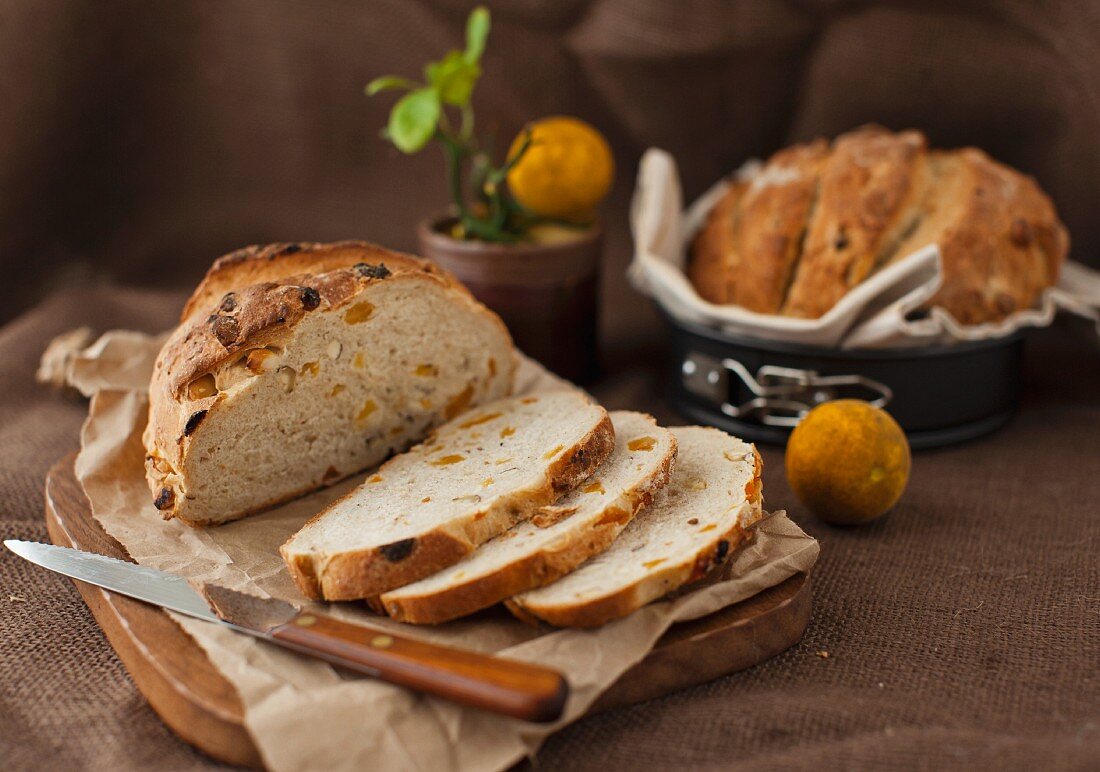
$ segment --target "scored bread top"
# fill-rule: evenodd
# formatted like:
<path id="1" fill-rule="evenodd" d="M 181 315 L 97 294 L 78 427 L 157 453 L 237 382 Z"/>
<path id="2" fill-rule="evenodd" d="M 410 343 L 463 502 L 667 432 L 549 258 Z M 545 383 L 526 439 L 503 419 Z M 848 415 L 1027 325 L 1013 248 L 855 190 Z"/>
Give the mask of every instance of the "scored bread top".
<path id="1" fill-rule="evenodd" d="M 181 326 L 172 335 L 158 359 L 153 383 L 160 375 L 172 397 L 178 398 L 187 384 L 223 364 L 238 351 L 274 343 L 307 314 L 320 308 L 331 311 L 349 303 L 367 286 L 374 282 L 416 279 L 435 281 L 451 290 L 472 306 L 479 306 L 467 290 L 450 275 L 431 262 L 394 252 L 363 242 L 342 242 L 335 244 L 279 244 L 266 247 L 250 247 L 219 258 L 185 306 Z M 506 330 L 496 315 L 489 314 L 506 334 Z"/>
<path id="2" fill-rule="evenodd" d="M 827 311 L 851 288 L 858 284 L 890 258 L 902 236 L 920 216 L 919 205 L 926 178 L 924 158 L 926 147 L 925 137 L 916 131 L 893 133 L 872 125 L 837 137 L 819 174 L 815 217 L 801 227 L 807 228 L 801 256 L 791 278 L 790 289 L 782 309 L 785 314 L 816 319 Z"/>
<path id="3" fill-rule="evenodd" d="M 738 214 L 740 226 L 736 230 L 738 257 L 733 296 L 729 300 L 753 311 L 764 313 L 775 313 L 783 302 L 802 244 L 804 224 L 817 196 L 817 175 L 828 154 L 828 144 L 821 139 L 806 145 L 793 147 L 779 152 L 771 159 L 767 169 L 750 181 Z"/>
<path id="4" fill-rule="evenodd" d="M 557 626 L 593 627 L 623 616 L 685 584 L 700 579 L 744 539 L 746 529 L 761 518 L 760 458 L 753 446 L 711 427 L 678 427 L 671 430 L 678 443 L 677 461 L 669 484 L 626 527 L 610 548 L 559 581 L 510 599 L 507 606 L 522 620 L 541 620 Z"/>
<path id="5" fill-rule="evenodd" d="M 997 162 L 975 147 L 944 151 L 928 150 L 925 137 L 918 131 L 891 132 L 879 126 L 865 126 L 836 137 L 830 144 L 821 140 L 780 150 L 748 180 L 738 180 L 717 203 L 695 238 L 686 272 L 701 297 L 713 303 L 734 303 L 753 311 L 816 319 L 829 311 L 848 291 L 885 266 L 933 243 L 940 247 L 944 281 L 941 289 L 926 305 L 942 307 L 963 325 L 994 321 L 1033 305 L 1042 290 L 1055 283 L 1069 247 L 1068 235 L 1051 202 L 1032 178 Z"/>
<path id="6" fill-rule="evenodd" d="M 253 245 L 236 250 L 217 259 L 212 265 L 185 305 L 180 318 L 181 323 L 194 316 L 208 314 L 219 305 L 226 293 L 236 289 L 266 282 L 285 283 L 285 277 L 319 274 L 354 266 L 361 263 L 377 266 L 384 264 L 390 272 L 411 270 L 444 273 L 438 267 L 426 260 L 384 248 L 367 242 L 346 240 L 332 243 L 276 243 L 265 245 Z"/>
<path id="7" fill-rule="evenodd" d="M 1059 221 L 1052 204 L 1033 179 L 996 162 L 979 149 L 966 148 L 955 152 L 933 151 L 928 156 L 930 175 L 936 184 L 928 186 L 922 207 L 923 219 L 896 251 L 894 261 L 934 241 L 939 246 L 944 277 L 942 286 L 927 304 L 947 308 L 961 324 L 978 324 L 1031 306 L 1042 290 L 1056 282 L 1069 246 L 1068 234 Z"/>
<path id="8" fill-rule="evenodd" d="M 334 600 L 368 598 L 419 579 L 452 565 L 479 545 L 552 503 L 587 477 L 610 455 L 615 443 L 613 426 L 605 410 L 579 392 L 570 390 L 501 400 L 466 412 L 433 433 L 427 440 L 385 463 L 360 486 L 315 517 L 281 547 L 282 554 L 300 588 L 310 597 Z"/>
<path id="9" fill-rule="evenodd" d="M 435 624 L 472 613 L 521 592 L 552 582 L 611 545 L 617 535 L 669 480 L 676 453 L 676 441 L 671 432 L 656 425 L 652 416 L 628 411 L 610 412 L 617 442 L 614 451 L 595 473 L 554 505 L 544 508 L 535 516 L 486 543 L 458 563 L 431 576 L 382 595 L 378 607 L 393 617 L 405 622 Z"/>
<path id="10" fill-rule="evenodd" d="M 686 265 L 687 274 L 699 295 L 706 301 L 716 304 L 726 304 L 735 302 L 741 263 L 742 251 L 738 243 L 740 202 L 748 188 L 748 183 L 734 180 L 727 191 L 715 204 L 708 216 L 705 226 L 699 230 L 693 241 L 691 258 Z M 749 309 L 765 311 L 767 309 Z"/>

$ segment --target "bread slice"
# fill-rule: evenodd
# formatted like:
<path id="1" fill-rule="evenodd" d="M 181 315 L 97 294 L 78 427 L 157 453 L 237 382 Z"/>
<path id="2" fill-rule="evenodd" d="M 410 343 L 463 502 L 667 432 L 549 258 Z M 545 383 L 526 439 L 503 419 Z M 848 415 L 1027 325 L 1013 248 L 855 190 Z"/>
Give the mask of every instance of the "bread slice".
<path id="1" fill-rule="evenodd" d="M 595 627 L 626 615 L 677 588 L 701 578 L 745 539 L 746 529 L 761 518 L 761 461 L 755 447 L 713 428 L 680 427 L 671 430 L 678 443 L 677 462 L 670 481 L 650 506 L 640 512 L 608 550 L 553 584 L 515 596 L 505 603 L 517 617 L 532 622 L 540 620 L 558 626 Z"/>
<path id="2" fill-rule="evenodd" d="M 616 439 L 607 412 L 578 391 L 565 390 L 500 401 L 466 413 L 444 426 L 423 443 L 383 464 L 366 482 L 312 519 L 280 548 L 281 553 L 301 591 L 312 599 L 341 600 L 369 598 L 435 573 L 455 563 L 479 545 L 550 505 L 594 472 L 612 451 Z"/>
<path id="3" fill-rule="evenodd" d="M 209 525 L 239 518 L 331 483 L 372 466 L 426 436 L 429 431 L 470 406 L 498 399 L 511 393 L 516 361 L 510 338 L 501 321 L 434 264 L 369 245 L 352 243 L 275 245 L 236 252 L 218 260 L 185 309 L 183 322 L 159 354 L 150 388 L 150 418 L 144 435 L 147 477 L 156 507 L 168 518 L 176 517 L 191 525 Z"/>
<path id="4" fill-rule="evenodd" d="M 575 569 L 587 559 L 607 549 L 634 516 L 668 482 L 676 453 L 676 440 L 668 430 L 658 427 L 650 415 L 619 410 L 610 414 L 616 437 L 615 450 L 593 475 L 552 506 L 544 508 L 537 515 L 484 544 L 458 563 L 432 576 L 383 594 L 376 608 L 401 621 L 420 624 L 436 624 L 470 614 L 519 593 L 548 584 Z"/>

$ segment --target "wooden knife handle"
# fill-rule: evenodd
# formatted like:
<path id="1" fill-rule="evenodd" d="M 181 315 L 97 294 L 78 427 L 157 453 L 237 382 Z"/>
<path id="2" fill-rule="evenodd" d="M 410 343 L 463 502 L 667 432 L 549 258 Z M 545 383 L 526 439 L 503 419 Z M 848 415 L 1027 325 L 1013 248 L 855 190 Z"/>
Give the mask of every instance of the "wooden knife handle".
<path id="1" fill-rule="evenodd" d="M 560 717 L 568 694 L 568 684 L 558 672 L 541 666 L 455 649 L 385 633 L 318 614 L 300 613 L 293 620 L 269 630 L 269 634 L 282 646 L 385 681 L 448 699 L 458 703 L 532 722 L 552 722 Z"/>

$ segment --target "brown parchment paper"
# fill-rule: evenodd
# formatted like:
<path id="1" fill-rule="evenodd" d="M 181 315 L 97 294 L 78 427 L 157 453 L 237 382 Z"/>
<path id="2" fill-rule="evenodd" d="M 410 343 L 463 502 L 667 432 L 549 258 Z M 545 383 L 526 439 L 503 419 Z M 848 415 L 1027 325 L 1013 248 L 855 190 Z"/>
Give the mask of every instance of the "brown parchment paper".
<path id="1" fill-rule="evenodd" d="M 544 664 L 564 673 L 572 690 L 563 719 L 551 726 L 537 726 L 469 709 L 373 680 L 341 675 L 328 665 L 208 623 L 173 615 L 241 694 L 247 728 L 269 769 L 354 770 L 498 770 L 534 752 L 550 733 L 575 720 L 632 665 L 642 659 L 669 626 L 679 621 L 700 617 L 747 598 L 814 565 L 819 545 L 779 512 L 758 524 L 754 541 L 733 556 L 725 574 L 732 577 L 652 605 L 597 630 L 535 630 L 496 609 L 435 628 L 410 627 L 374 615 L 355 603 L 332 604 L 324 610 L 342 618 L 452 645 Z M 144 387 L 162 338 L 117 330 L 67 358 L 66 381 L 92 399 L 75 468 L 98 521 L 139 563 L 182 575 L 194 582 L 210 582 L 319 609 L 298 594 L 277 553 L 277 547 L 313 513 L 360 481 L 355 479 L 260 515 L 215 528 L 194 530 L 176 521 L 165 522 L 152 506 L 144 478 L 141 438 L 148 408 Z M 525 359 L 516 384 L 520 393 L 573 387 Z"/>

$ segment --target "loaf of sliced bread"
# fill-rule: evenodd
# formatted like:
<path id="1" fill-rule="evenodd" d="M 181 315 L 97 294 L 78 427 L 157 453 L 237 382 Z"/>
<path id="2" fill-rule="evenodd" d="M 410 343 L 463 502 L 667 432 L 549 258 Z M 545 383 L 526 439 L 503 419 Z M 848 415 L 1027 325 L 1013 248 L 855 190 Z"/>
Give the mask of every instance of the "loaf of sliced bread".
<path id="1" fill-rule="evenodd" d="M 555 504 L 545 508 L 533 517 L 484 544 L 456 564 L 422 580 L 383 594 L 373 606 L 400 621 L 421 624 L 437 624 L 469 614 L 523 592 L 552 582 L 570 572 L 591 557 L 607 549 L 638 511 L 652 501 L 653 495 L 668 482 L 676 453 L 676 441 L 669 430 L 658 427 L 650 415 L 619 410 L 610 414 L 616 437 L 615 450 L 593 475 Z"/>
<path id="2" fill-rule="evenodd" d="M 483 543 L 550 505 L 593 473 L 614 449 L 615 433 L 606 411 L 576 390 L 566 390 L 499 401 L 468 412 L 438 429 L 424 442 L 385 463 L 360 486 L 322 511 L 280 548 L 283 557 L 302 593 L 313 599 L 342 600 L 370 598 L 435 573 L 455 563 Z"/>
<path id="3" fill-rule="evenodd" d="M 288 244 L 242 250 L 218 260 L 185 308 L 182 323 L 159 354 L 150 388 L 150 413 L 145 435 L 147 477 L 155 505 L 166 518 L 176 517 L 191 525 L 209 525 L 239 518 L 331 483 L 372 466 L 425 437 L 431 429 L 470 407 L 509 395 L 516 365 L 509 335 L 497 316 L 473 299 L 461 285 L 433 264 L 366 244 L 334 244 Z"/>
<path id="4" fill-rule="evenodd" d="M 517 617 L 532 622 L 540 620 L 556 626 L 595 627 L 624 616 L 682 586 L 701 578 L 744 539 L 746 529 L 761 518 L 761 460 L 753 446 L 713 428 L 682 427 L 671 430 L 678 443 L 677 461 L 669 484 L 656 495 L 654 502 L 635 517 L 610 548 L 559 581 L 516 596 L 505 603 Z"/>

